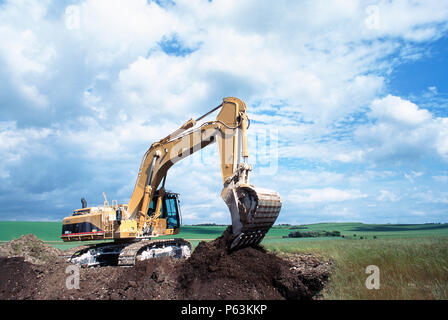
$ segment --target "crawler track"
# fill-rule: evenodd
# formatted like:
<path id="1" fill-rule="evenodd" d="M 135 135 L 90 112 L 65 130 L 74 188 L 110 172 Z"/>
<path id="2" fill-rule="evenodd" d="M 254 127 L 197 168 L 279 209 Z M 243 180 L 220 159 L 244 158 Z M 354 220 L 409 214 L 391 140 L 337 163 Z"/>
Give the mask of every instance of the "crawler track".
<path id="1" fill-rule="evenodd" d="M 188 247 L 189 252 L 191 252 L 191 244 L 187 241 L 183 239 L 170 239 L 166 240 L 152 240 L 144 241 L 137 242 L 125 247 L 120 253 L 118 260 L 118 265 L 123 266 L 129 266 L 134 265 L 138 258 L 142 259 L 142 252 L 147 251 L 146 258 L 156 258 L 164 256 L 172 256 L 178 258 L 182 258 L 186 257 L 182 248 L 185 246 Z M 165 250 L 171 248 L 174 250 Z"/>
<path id="2" fill-rule="evenodd" d="M 166 240 L 142 240 L 124 243 L 106 243 L 77 247 L 67 250 L 60 257 L 75 264 L 88 267 L 95 266 L 117 265 L 122 266 L 134 266 L 137 259 L 142 260 L 153 258 L 158 258 L 164 256 L 169 256 L 177 258 L 187 258 L 191 253 L 191 245 L 188 241 L 181 239 L 170 239 Z"/>

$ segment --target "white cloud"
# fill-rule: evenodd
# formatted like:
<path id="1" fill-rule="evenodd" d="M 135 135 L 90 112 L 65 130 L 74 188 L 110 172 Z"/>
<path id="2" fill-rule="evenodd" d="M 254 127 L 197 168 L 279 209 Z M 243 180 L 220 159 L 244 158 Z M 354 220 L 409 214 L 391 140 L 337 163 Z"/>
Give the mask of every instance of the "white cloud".
<path id="1" fill-rule="evenodd" d="M 368 157 L 382 161 L 387 160 L 398 161 L 415 161 L 426 155 L 436 155 L 448 161 L 448 118 L 436 118 L 428 111 L 419 107 L 415 104 L 399 97 L 389 95 L 384 98 L 374 100 L 371 105 L 371 110 L 368 114 L 373 123 L 367 125 L 361 126 L 356 129 L 355 136 L 366 146 Z"/>
<path id="2" fill-rule="evenodd" d="M 341 173 L 333 172 L 326 171 L 321 169 L 313 171 L 309 170 L 301 170 L 283 169 L 277 174 L 276 180 L 279 184 L 283 184 L 289 187 L 300 186 L 312 187 L 326 185 L 324 186 L 332 185 L 344 182 L 345 175 Z"/>
<path id="3" fill-rule="evenodd" d="M 51 77 L 52 72 L 50 67 L 55 55 L 55 49 L 49 45 L 44 45 L 39 42 L 35 34 L 32 30 L 27 29 L 23 31 L 17 30 L 8 26 L 0 26 L 0 36 L 3 40 L 0 44 L 0 60 L 3 60 L 3 66 L 9 73 L 11 81 L 17 91 L 27 100 L 37 107 L 47 107 L 49 103 L 47 96 L 42 91 L 39 87 L 40 82 Z"/>
<path id="4" fill-rule="evenodd" d="M 43 152 L 48 150 L 42 142 L 51 135 L 57 134 L 57 132 L 48 128 L 40 128 L 42 129 L 35 128 L 23 129 L 17 128 L 16 122 L 0 122 L 0 144 L 1 164 L 4 165 L 9 162 L 16 163 L 22 160 L 24 156 L 34 152 Z"/>
<path id="5" fill-rule="evenodd" d="M 434 125 L 438 131 L 438 134 L 436 142 L 436 147 L 437 151 L 444 159 L 448 161 L 448 118 L 438 118 L 434 121 Z"/>
<path id="6" fill-rule="evenodd" d="M 126 69 L 121 71 L 119 77 L 119 87 L 124 96 L 123 100 L 128 101 L 133 108 L 133 113 L 136 114 L 143 111 L 145 116 L 150 120 L 155 119 L 161 116 L 173 116 L 181 121 L 188 118 L 193 110 L 199 105 L 204 104 L 204 100 L 207 90 L 208 84 L 204 81 L 191 81 L 191 78 L 197 78 L 200 71 L 196 70 L 194 61 L 196 59 L 171 56 L 162 53 L 158 53 L 146 59 L 140 57 Z M 217 96 L 215 103 L 220 103 L 219 98 Z"/>
<path id="7" fill-rule="evenodd" d="M 110 67 L 124 59 L 134 59 L 141 55 L 145 55 L 148 51 L 163 35 L 181 27 L 181 21 L 153 2 L 148 2 L 144 0 L 137 0 L 127 1 L 125 6 L 120 0 L 97 0 L 93 1 L 85 1 L 78 5 L 79 21 L 79 29 L 71 30 L 68 34 L 73 37 L 87 49 L 86 62 L 97 69 L 97 65 Z"/>
<path id="8" fill-rule="evenodd" d="M 423 175 L 423 172 L 416 172 L 412 171 L 412 172 L 408 174 L 404 174 L 404 176 L 407 180 L 413 184 L 415 182 L 415 178 L 419 177 Z"/>
<path id="9" fill-rule="evenodd" d="M 358 190 L 343 190 L 332 188 L 324 188 L 320 189 L 298 189 L 292 190 L 289 195 L 288 200 L 297 204 L 304 203 L 334 202 L 340 202 L 362 198 L 368 197 L 367 195 L 362 193 Z"/>
<path id="10" fill-rule="evenodd" d="M 321 213 L 318 214 L 323 215 L 339 220 L 338 221 L 338 222 L 343 221 L 347 219 L 351 219 L 358 218 L 360 217 L 359 213 L 353 212 L 350 208 L 346 207 L 341 207 L 333 205 L 326 205 L 323 209 Z"/>
<path id="11" fill-rule="evenodd" d="M 365 152 L 361 150 L 352 150 L 350 146 L 336 142 L 328 143 L 318 143 L 305 141 L 303 144 L 299 145 L 279 147 L 279 156 L 287 158 L 308 158 L 312 160 L 325 162 L 338 161 L 346 163 L 363 161 Z"/>
<path id="12" fill-rule="evenodd" d="M 427 1 L 407 1 L 403 0 L 395 1 L 388 1 L 384 0 L 379 2 L 378 7 L 379 7 L 380 23 L 379 34 L 384 35 L 402 37 L 407 40 L 418 41 L 425 41 L 441 35 L 445 28 L 437 28 L 432 24 L 443 23 L 447 20 L 448 14 L 448 6 L 446 2 L 442 4 L 438 1 L 433 0 Z"/>
<path id="13" fill-rule="evenodd" d="M 437 203 L 446 205 L 448 202 L 448 192 L 445 192 L 445 190 L 424 190 L 422 191 L 416 192 L 416 193 L 412 195 L 414 199 L 416 199 L 420 202 L 424 203 L 429 204 Z"/>
<path id="14" fill-rule="evenodd" d="M 394 193 L 390 191 L 386 190 L 380 190 L 380 194 L 377 198 L 377 200 L 382 202 L 385 201 L 390 201 L 394 202 L 399 200 L 401 198 Z"/>
<path id="15" fill-rule="evenodd" d="M 433 94 L 437 94 L 438 92 L 437 87 L 435 86 L 432 86 L 428 87 L 428 90 Z"/>
<path id="16" fill-rule="evenodd" d="M 409 212 L 413 215 L 420 216 L 424 216 L 427 214 L 423 211 L 416 210 L 412 210 Z"/>
<path id="17" fill-rule="evenodd" d="M 437 176 L 432 176 L 433 179 L 438 182 L 443 183 L 448 183 L 448 175 L 439 175 Z"/>
<path id="18" fill-rule="evenodd" d="M 373 101 L 371 107 L 370 117 L 377 119 L 384 123 L 389 122 L 400 125 L 415 127 L 429 121 L 432 117 L 430 113 L 426 110 L 417 108 L 419 107 L 411 102 L 392 95 L 389 95 L 384 98 Z"/>

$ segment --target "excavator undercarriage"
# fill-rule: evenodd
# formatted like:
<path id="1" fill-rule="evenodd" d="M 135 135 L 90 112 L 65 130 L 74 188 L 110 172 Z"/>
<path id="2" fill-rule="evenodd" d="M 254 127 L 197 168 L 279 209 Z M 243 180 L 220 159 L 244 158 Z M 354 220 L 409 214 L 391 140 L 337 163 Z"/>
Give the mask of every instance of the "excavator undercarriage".
<path id="1" fill-rule="evenodd" d="M 142 239 L 137 239 L 134 241 L 128 241 L 120 243 L 112 242 L 74 248 L 74 250 L 67 250 L 62 257 L 75 264 L 88 267 L 116 265 L 121 266 L 130 266 L 134 265 L 136 261 L 162 257 L 187 258 L 191 255 L 191 245 L 187 240 L 179 239 L 158 240 Z"/>

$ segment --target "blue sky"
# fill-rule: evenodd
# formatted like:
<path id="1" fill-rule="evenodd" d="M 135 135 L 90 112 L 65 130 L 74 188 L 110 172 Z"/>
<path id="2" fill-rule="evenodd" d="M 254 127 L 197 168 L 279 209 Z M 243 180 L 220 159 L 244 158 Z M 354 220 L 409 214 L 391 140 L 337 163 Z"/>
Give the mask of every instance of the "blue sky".
<path id="1" fill-rule="evenodd" d="M 85 197 L 90 205 L 102 204 L 102 192 L 124 204 L 130 199 L 142 156 L 151 143 L 167 135 L 191 117 L 198 117 L 218 104 L 225 96 L 236 96 L 246 101 L 251 122 L 249 133 L 250 159 L 255 168 L 251 180 L 256 186 L 275 189 L 282 195 L 283 207 L 277 222 L 295 224 L 334 221 L 358 221 L 372 223 L 407 223 L 448 222 L 448 32 L 448 4 L 443 1 L 227 1 L 150 1 L 142 0 L 50 1 L 0 1 L 0 109 L 0 220 L 60 220 L 80 206 L 80 198 Z M 181 194 L 184 223 L 230 223 L 230 216 L 220 196 L 221 182 L 216 146 L 212 145 L 173 167 L 168 176 L 166 187 Z"/>

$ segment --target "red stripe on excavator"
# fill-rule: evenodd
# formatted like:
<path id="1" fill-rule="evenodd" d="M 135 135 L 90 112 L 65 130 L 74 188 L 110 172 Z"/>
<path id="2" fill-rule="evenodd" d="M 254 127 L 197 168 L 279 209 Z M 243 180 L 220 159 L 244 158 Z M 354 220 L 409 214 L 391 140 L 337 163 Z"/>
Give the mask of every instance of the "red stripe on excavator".
<path id="1" fill-rule="evenodd" d="M 105 233 L 102 231 L 97 231 L 95 232 L 88 232 L 78 233 L 62 234 L 61 237 L 75 235 L 90 234 Z"/>

